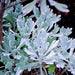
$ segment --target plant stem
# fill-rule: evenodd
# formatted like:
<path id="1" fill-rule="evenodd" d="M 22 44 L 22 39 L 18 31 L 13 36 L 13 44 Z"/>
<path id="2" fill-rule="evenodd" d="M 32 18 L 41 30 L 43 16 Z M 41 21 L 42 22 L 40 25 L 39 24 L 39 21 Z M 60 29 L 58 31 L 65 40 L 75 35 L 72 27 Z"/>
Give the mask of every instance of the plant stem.
<path id="1" fill-rule="evenodd" d="M 1 0 L 0 7 L 0 45 L 2 45 L 3 38 L 2 27 L 2 19 L 4 11 L 4 9 L 3 9 L 5 6 L 5 0 Z"/>
<path id="2" fill-rule="evenodd" d="M 4 8 L 5 9 L 15 6 L 22 3 L 26 1 L 27 0 L 22 0 L 24 1 L 21 1 L 17 3 L 10 5 Z"/>
<path id="3" fill-rule="evenodd" d="M 42 66 L 44 70 L 46 75 L 48 75 L 46 70 L 44 66 Z"/>
<path id="4" fill-rule="evenodd" d="M 43 72 L 42 68 L 42 64 L 40 64 L 40 73 L 41 71 L 40 75 L 44 75 Z"/>
<path id="5" fill-rule="evenodd" d="M 2 15 L 0 13 L 0 45 L 2 45 L 3 36 L 2 31 Z"/>

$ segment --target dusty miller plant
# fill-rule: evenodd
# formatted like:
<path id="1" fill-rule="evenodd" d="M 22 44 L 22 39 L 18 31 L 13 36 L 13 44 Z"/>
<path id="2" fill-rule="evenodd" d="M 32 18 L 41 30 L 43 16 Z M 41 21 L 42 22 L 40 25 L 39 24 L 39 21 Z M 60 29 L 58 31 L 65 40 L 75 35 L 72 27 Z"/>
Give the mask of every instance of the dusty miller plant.
<path id="1" fill-rule="evenodd" d="M 4 21 L 3 27 L 7 28 L 9 30 L 3 30 L 4 35 L 3 40 L 3 47 L 0 46 L 0 62 L 3 62 L 5 66 L 1 66 L 0 69 L 3 68 L 4 68 L 4 70 L 0 70 L 0 74 L 3 75 L 21 75 L 24 70 L 28 69 L 28 71 L 31 71 L 31 69 L 39 68 L 40 70 L 40 75 L 44 75 L 48 75 L 48 71 L 47 73 L 46 68 L 43 64 L 44 63 L 47 65 L 54 65 L 54 62 L 58 68 L 62 68 L 62 69 L 70 71 L 73 75 L 75 75 L 75 53 L 73 52 L 75 47 L 75 39 L 69 38 L 68 36 L 72 33 L 72 29 L 70 28 L 66 28 L 62 27 L 60 28 L 57 23 L 61 18 L 61 16 L 59 15 L 54 14 L 52 8 L 51 10 L 47 4 L 46 5 L 46 0 L 42 0 L 41 4 L 40 5 L 40 10 L 41 14 L 40 15 L 39 10 L 35 5 L 37 1 L 38 0 L 34 0 L 34 1 L 30 3 L 23 7 L 24 6 L 20 4 L 15 6 L 15 12 L 13 7 L 10 8 L 5 11 L 4 16 L 3 23 Z M 60 11 L 65 12 L 69 12 L 66 5 L 58 3 L 53 0 L 49 0 L 50 4 L 50 5 L 54 6 Z M 31 12 L 32 10 L 34 14 L 28 17 L 26 15 Z M 49 75 L 55 75 L 55 73 L 49 72 Z M 9 4 L 13 4 L 13 2 L 9 2 Z M 34 21 L 33 19 L 35 16 L 36 20 Z M 67 52 L 67 50 L 70 50 L 70 52 Z M 19 1 L 20 0 L 16 0 L 15 2 Z M 45 71 L 45 74 L 44 73 Z"/>

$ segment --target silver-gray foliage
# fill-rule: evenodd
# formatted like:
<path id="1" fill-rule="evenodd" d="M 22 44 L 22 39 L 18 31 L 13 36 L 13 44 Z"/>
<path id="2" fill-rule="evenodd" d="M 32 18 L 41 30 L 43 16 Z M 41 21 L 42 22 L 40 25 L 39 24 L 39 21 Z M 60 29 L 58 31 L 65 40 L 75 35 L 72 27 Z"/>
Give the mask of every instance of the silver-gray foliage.
<path id="1" fill-rule="evenodd" d="M 69 38 L 68 36 L 72 33 L 72 29 L 70 28 L 63 28 L 65 27 L 60 28 L 57 24 L 57 23 L 61 18 L 61 16 L 59 15 L 54 14 L 52 9 L 48 8 L 50 7 L 46 5 L 46 1 L 44 0 L 43 0 L 40 6 L 41 15 L 40 13 L 39 15 L 39 10 L 35 5 L 36 1 L 33 1 L 33 2 L 29 4 L 24 7 L 20 4 L 14 7 L 16 8 L 14 12 L 13 9 L 14 9 L 13 7 L 6 10 L 4 14 L 4 18 L 7 18 L 2 21 L 6 22 L 8 23 L 4 24 L 4 27 L 8 27 L 8 31 L 3 30 L 3 32 L 5 35 L 3 38 L 4 43 L 2 48 L 0 45 L 0 62 L 3 62 L 5 65 L 5 69 L 0 71 L 0 74 L 3 75 L 21 75 L 24 70 L 28 69 L 28 71 L 31 71 L 31 69 L 40 68 L 40 74 L 43 75 L 43 68 L 44 66 L 42 65 L 43 63 L 48 64 L 52 64 L 56 63 L 56 66 L 59 68 L 64 68 L 69 71 L 74 75 L 75 75 L 75 55 L 73 51 L 74 51 L 75 47 L 75 39 Z M 29 13 L 29 12 L 33 11 L 34 14 L 32 16 L 36 18 L 36 21 L 33 20 L 32 17 L 26 18 L 25 15 Z M 68 10 L 68 9 L 66 10 L 67 6 L 65 5 L 60 4 L 61 5 L 60 9 L 61 7 L 65 8 L 64 10 L 59 9 L 59 10 L 67 12 Z M 11 27 L 10 25 L 16 25 L 14 26 L 18 28 L 16 30 Z M 52 4 L 57 2 L 53 2 L 53 0 L 49 0 L 49 3 L 50 1 L 52 6 Z M 55 6 L 57 8 L 59 7 L 59 2 L 57 6 Z M 45 74 L 46 75 L 47 75 L 47 73 L 44 68 Z M 69 48 L 70 52 L 68 53 L 67 51 Z M 51 72 L 48 73 L 51 75 L 53 75 L 54 74 L 50 74 Z M 27 10 L 27 11 L 24 9 L 25 7 Z M 12 19 L 12 20 L 7 19 L 9 18 Z M 23 14 L 21 14 L 22 12 L 23 10 Z M 30 10 L 27 9 L 31 8 L 30 9 Z M 11 14 L 11 15 L 8 14 L 12 13 Z M 8 20 L 9 22 L 6 21 Z M 37 26 L 36 28 L 34 27 Z M 31 37 L 29 36 L 32 35 Z M 19 0 L 15 0 L 17 1 Z M 55 5 L 53 4 L 53 6 Z M 32 8 L 31 6 L 32 4 Z M 13 20 L 13 22 L 11 21 Z"/>

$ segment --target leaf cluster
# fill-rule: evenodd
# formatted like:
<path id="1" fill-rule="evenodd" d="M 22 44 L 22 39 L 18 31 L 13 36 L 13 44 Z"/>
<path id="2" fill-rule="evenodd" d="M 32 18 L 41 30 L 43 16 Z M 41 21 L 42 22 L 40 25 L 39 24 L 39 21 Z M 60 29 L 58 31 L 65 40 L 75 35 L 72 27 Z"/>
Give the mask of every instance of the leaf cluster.
<path id="1" fill-rule="evenodd" d="M 21 75 L 23 71 L 28 69 L 28 71 L 31 71 L 31 69 L 40 68 L 40 75 L 44 75 L 44 73 L 45 71 L 45 75 L 48 75 L 48 73 L 53 75 L 55 74 L 54 72 L 55 68 L 54 63 L 56 64 L 56 67 L 65 69 L 69 71 L 74 75 L 75 75 L 75 56 L 74 52 L 73 52 L 75 48 L 75 39 L 69 38 L 68 36 L 72 33 L 72 29 L 70 28 L 63 28 L 65 27 L 60 28 L 57 24 L 57 23 L 61 18 L 61 16 L 59 15 L 54 14 L 52 9 L 50 9 L 48 5 L 47 5 L 45 0 L 42 1 L 40 7 L 40 11 L 35 5 L 37 1 L 38 0 L 34 0 L 34 1 L 30 3 L 25 6 L 24 6 L 20 4 L 15 6 L 15 8 L 12 7 L 6 10 L 4 14 L 4 20 L 3 18 L 4 25 L 2 26 L 9 29 L 7 30 L 3 30 L 4 35 L 3 39 L 4 43 L 2 48 L 0 45 L 0 62 L 3 62 L 5 66 L 4 65 L 5 69 L 0 71 L 0 74 L 3 75 Z M 54 0 L 49 0 L 52 6 L 56 5 L 56 3 L 58 4 L 58 5 L 54 7 L 59 8 L 59 3 L 55 2 Z M 60 8 L 62 8 L 63 7 L 65 10 L 62 9 L 62 11 L 69 11 L 65 9 L 67 8 L 66 5 L 62 4 L 60 4 L 61 6 Z M 34 14 L 27 18 L 27 16 L 26 15 L 31 12 L 32 10 Z M 46 67 L 47 67 L 49 71 L 47 74 Z M 43 64 L 44 63 L 48 66 L 44 66 Z M 35 20 L 35 22 L 33 18 L 37 19 Z M 66 51 L 69 50 L 70 50 L 70 52 Z M 2 67 L 1 65 L 0 69 Z M 14 2 L 10 3 L 11 4 Z M 19 0 L 15 0 L 17 1 Z M 40 12 L 42 13 L 39 13 Z M 44 69 L 44 72 L 43 71 Z"/>

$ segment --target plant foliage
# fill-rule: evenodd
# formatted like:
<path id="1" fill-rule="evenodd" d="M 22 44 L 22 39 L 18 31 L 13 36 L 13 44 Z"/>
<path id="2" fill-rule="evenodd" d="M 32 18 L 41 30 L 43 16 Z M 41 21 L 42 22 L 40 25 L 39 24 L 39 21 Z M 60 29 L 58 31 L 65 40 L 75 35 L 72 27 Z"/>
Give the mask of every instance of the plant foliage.
<path id="1" fill-rule="evenodd" d="M 30 3 L 25 6 L 24 6 L 20 4 L 15 6 L 15 8 L 12 7 L 6 10 L 5 11 L 3 19 L 4 25 L 3 23 L 3 27 L 7 28 L 9 30 L 3 30 L 4 35 L 3 40 L 3 47 L 0 46 L 0 62 L 3 62 L 5 66 L 1 66 L 0 69 L 3 67 L 5 67 L 5 69 L 4 70 L 0 70 L 0 75 L 21 75 L 24 70 L 28 69 L 28 71 L 31 71 L 31 69 L 40 68 L 40 75 L 44 75 L 43 69 L 45 71 L 45 75 L 48 75 L 48 73 L 51 75 L 54 75 L 54 71 L 55 69 L 54 62 L 58 68 L 60 68 L 65 69 L 69 71 L 74 75 L 75 75 L 75 55 L 74 51 L 75 47 L 75 39 L 69 38 L 68 36 L 72 33 L 72 29 L 70 28 L 63 28 L 65 27 L 60 28 L 57 24 L 57 23 L 61 18 L 61 16 L 59 15 L 54 14 L 52 8 L 51 10 L 47 4 L 46 5 L 46 0 L 41 1 L 40 10 L 35 5 L 37 1 L 38 0 L 34 0 L 34 1 Z M 53 0 L 49 0 L 49 1 L 51 5 L 56 7 L 59 10 L 63 12 L 67 12 L 70 10 L 68 10 L 66 5 L 58 3 Z M 31 12 L 32 11 L 33 11 L 33 15 L 32 15 L 27 18 L 26 18 L 27 16 L 26 15 Z M 49 72 L 47 73 L 46 71 L 46 67 L 48 68 Z M 13 5 L 13 1 L 11 4 L 10 0 L 9 1 L 10 6 L 12 3 Z M 44 66 L 43 64 L 44 62 L 47 66 Z M 69 50 L 70 50 L 70 52 L 66 51 Z M 18 0 L 14 1 L 17 2 Z M 36 20 L 32 19 L 35 18 Z M 42 13 L 39 13 L 40 12 Z"/>

